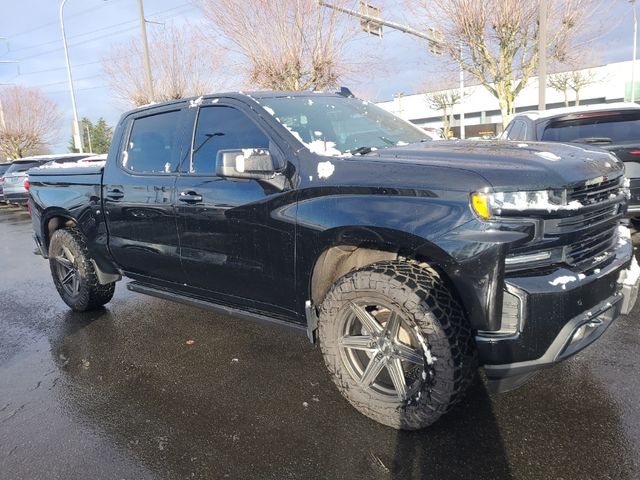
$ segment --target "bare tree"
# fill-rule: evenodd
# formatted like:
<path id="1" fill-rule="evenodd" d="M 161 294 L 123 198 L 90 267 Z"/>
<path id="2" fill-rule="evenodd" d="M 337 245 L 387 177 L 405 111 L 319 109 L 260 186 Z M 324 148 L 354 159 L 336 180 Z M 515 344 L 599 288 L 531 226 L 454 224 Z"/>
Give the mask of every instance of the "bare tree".
<path id="1" fill-rule="evenodd" d="M 560 72 L 550 75 L 547 79 L 547 84 L 555 90 L 559 92 L 563 93 L 564 99 L 564 103 L 565 107 L 569 107 L 569 92 L 570 88 L 571 72 Z"/>
<path id="2" fill-rule="evenodd" d="M 249 83 L 258 88 L 298 91 L 312 89 L 321 89 L 336 86 L 339 79 L 347 72 L 345 48 L 352 37 L 356 35 L 357 29 L 341 28 L 341 13 L 320 6 L 317 0 L 254 0 L 250 2 L 243 0 L 194 0 L 201 10 L 218 36 L 216 42 L 244 58 L 241 67 Z"/>
<path id="3" fill-rule="evenodd" d="M 451 125 L 453 121 L 453 107 L 460 102 L 460 97 L 459 91 L 453 90 L 446 90 L 448 91 L 443 91 L 426 94 L 426 101 L 430 108 L 442 112 L 443 128 L 443 133 L 445 138 L 449 138 L 450 135 Z"/>
<path id="4" fill-rule="evenodd" d="M 0 122 L 0 157 L 15 159 L 48 150 L 49 145 L 55 141 L 59 133 L 59 124 L 61 116 L 56 103 L 48 98 L 38 89 L 16 85 L 4 87 L 0 91 L 0 102 L 3 112 L 3 122 Z"/>
<path id="5" fill-rule="evenodd" d="M 444 33 L 443 49 L 446 56 L 460 65 L 483 85 L 499 102 L 504 125 L 506 125 L 514 111 L 516 98 L 535 72 L 538 62 L 538 32 L 539 2 L 518 0 L 404 0 L 414 12 L 422 9 L 423 17 L 428 17 L 429 23 Z M 545 47 L 551 59 L 566 61 L 576 54 L 594 35 L 593 29 L 586 28 L 591 18 L 599 13 L 599 0 L 565 0 L 548 2 L 548 43 Z"/>
<path id="6" fill-rule="evenodd" d="M 569 98 L 568 93 L 570 90 L 574 92 L 575 96 L 575 104 L 577 107 L 580 103 L 580 91 L 585 87 L 598 81 L 595 72 L 591 70 L 575 70 L 571 71 L 557 73 L 549 76 L 548 83 L 554 89 L 564 94 L 564 100 L 565 106 L 569 107 Z"/>
<path id="7" fill-rule="evenodd" d="M 103 68 L 111 87 L 117 96 L 134 106 L 144 105 L 156 101 L 163 101 L 205 94 L 215 89 L 218 68 L 220 67 L 222 56 L 219 52 L 212 52 L 197 30 L 187 25 L 179 27 L 172 25 L 156 28 L 150 37 L 150 58 L 155 98 L 151 99 L 145 80 L 143 65 L 142 47 L 138 39 L 134 38 L 113 47 L 110 52 L 103 60 Z"/>

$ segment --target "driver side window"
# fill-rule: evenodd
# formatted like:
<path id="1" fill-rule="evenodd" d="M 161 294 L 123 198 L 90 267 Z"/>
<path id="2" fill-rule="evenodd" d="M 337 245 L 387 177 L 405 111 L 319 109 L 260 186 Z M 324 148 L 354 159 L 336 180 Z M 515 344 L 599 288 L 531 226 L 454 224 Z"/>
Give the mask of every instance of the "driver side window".
<path id="1" fill-rule="evenodd" d="M 219 150 L 256 148 L 269 149 L 269 139 L 244 113 L 235 108 L 227 106 L 206 106 L 199 110 L 193 146 L 193 151 L 188 173 L 206 175 L 215 175 L 216 169 L 216 158 Z"/>

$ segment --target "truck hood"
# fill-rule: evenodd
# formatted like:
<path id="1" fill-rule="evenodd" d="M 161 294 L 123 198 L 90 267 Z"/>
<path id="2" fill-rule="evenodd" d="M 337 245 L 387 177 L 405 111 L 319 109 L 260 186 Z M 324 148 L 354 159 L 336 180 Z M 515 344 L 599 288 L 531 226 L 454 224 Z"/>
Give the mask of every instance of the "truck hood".
<path id="1" fill-rule="evenodd" d="M 561 188 L 598 177 L 617 177 L 623 173 L 624 167 L 622 162 L 607 152 L 591 146 L 541 142 L 475 141 L 436 141 L 382 149 L 375 152 L 381 160 L 406 162 L 416 164 L 455 168 L 473 172 L 481 176 L 497 190 L 531 190 L 547 188 Z"/>

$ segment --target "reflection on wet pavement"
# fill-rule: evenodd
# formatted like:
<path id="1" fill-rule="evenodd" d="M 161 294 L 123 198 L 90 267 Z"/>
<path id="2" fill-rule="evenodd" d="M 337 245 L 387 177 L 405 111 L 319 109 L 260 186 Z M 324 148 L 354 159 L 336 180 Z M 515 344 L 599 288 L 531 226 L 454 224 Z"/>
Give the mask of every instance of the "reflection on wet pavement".
<path id="1" fill-rule="evenodd" d="M 563 364 L 543 372 L 528 385 L 511 393 L 490 397 L 479 379 L 463 403 L 430 429 L 419 432 L 397 432 L 376 424 L 356 412 L 338 395 L 325 370 L 320 352 L 299 334 L 130 293 L 120 283 L 114 299 L 106 308 L 89 314 L 71 313 L 58 297 L 51 282 L 47 262 L 34 255 L 29 218 L 23 211 L 0 206 L 0 471 L 3 479 L 99 478 L 368 479 L 441 479 L 640 478 L 640 382 L 637 365 L 640 358 L 640 339 L 637 308 L 631 316 L 619 319 L 596 345 Z"/>

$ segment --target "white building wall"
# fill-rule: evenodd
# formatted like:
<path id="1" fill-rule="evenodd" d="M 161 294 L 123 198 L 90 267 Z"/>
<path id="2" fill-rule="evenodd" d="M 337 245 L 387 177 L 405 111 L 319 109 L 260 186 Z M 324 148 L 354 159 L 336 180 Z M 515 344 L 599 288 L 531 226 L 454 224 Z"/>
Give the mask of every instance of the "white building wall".
<path id="1" fill-rule="evenodd" d="M 630 84 L 632 61 L 608 64 L 603 66 L 585 69 L 595 74 L 595 83 L 584 87 L 580 93 L 580 104 L 598 101 L 603 101 L 607 102 L 623 100 L 625 96 L 625 88 Z M 480 85 L 465 88 L 465 97 L 462 105 L 455 105 L 453 112 L 457 117 L 462 109 L 465 114 L 465 125 L 498 124 L 498 129 L 501 129 L 502 118 L 499 112 L 498 100 Z M 442 128 L 442 112 L 429 108 L 425 94 L 402 95 L 390 101 L 377 103 L 379 106 L 421 126 L 428 127 Z M 525 108 L 529 110 L 536 110 L 538 103 L 538 78 L 533 76 L 516 99 L 516 109 Z M 548 107 L 564 106 L 564 94 L 547 86 L 546 99 Z M 570 105 L 574 104 L 575 97 L 574 92 L 570 91 L 569 96 Z M 458 120 L 454 120 L 453 127 L 459 126 Z M 496 114 L 488 114 L 492 111 Z"/>

